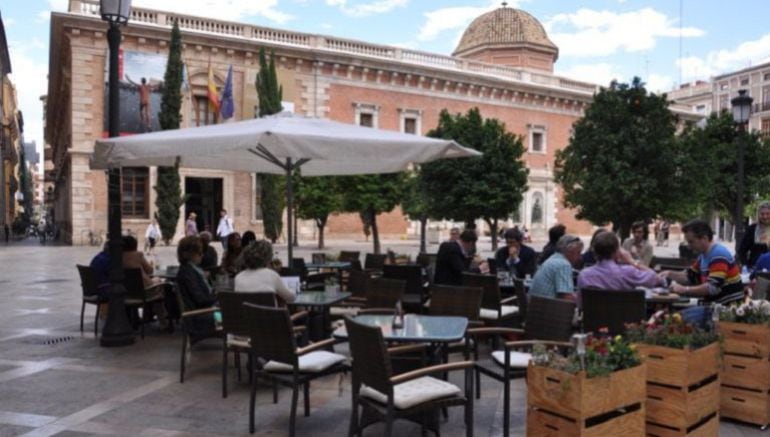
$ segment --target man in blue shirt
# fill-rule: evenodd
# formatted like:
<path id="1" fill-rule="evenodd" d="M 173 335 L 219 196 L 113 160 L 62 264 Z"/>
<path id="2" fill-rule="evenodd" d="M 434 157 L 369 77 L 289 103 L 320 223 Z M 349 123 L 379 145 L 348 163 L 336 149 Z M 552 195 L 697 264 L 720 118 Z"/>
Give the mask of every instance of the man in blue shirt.
<path id="1" fill-rule="evenodd" d="M 573 278 L 573 266 L 580 265 L 583 243 L 579 237 L 567 234 L 558 239 L 554 253 L 540 267 L 535 274 L 528 295 L 550 298 L 562 298 L 575 301 L 575 286 Z"/>
<path id="2" fill-rule="evenodd" d="M 93 270 L 95 276 L 100 297 L 107 298 L 111 285 L 109 278 L 110 265 L 111 259 L 109 252 L 108 244 L 106 242 L 102 250 L 90 261 L 90 266 Z"/>

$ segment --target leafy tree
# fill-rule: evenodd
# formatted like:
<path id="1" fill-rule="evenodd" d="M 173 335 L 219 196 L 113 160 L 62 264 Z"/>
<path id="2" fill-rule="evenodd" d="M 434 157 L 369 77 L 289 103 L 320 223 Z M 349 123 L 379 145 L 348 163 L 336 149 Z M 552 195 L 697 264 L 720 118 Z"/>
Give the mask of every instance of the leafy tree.
<path id="1" fill-rule="evenodd" d="M 175 20 L 171 33 L 171 38 L 161 100 L 161 110 L 158 114 L 161 129 L 166 130 L 179 129 L 181 121 L 181 110 L 182 100 L 181 87 L 183 79 L 183 65 L 181 53 L 182 48 L 181 33 L 177 22 Z M 179 171 L 179 158 L 173 167 L 158 167 L 157 183 L 154 187 L 156 194 L 157 217 L 163 240 L 166 245 L 173 239 L 179 219 L 179 208 L 186 202 L 186 197 L 182 195 Z"/>
<path id="2" fill-rule="evenodd" d="M 659 216 L 671 217 L 682 215 L 684 211 L 692 210 L 693 200 L 687 190 L 692 184 L 691 175 L 686 171 L 692 158 L 675 136 L 677 118 L 669 110 L 666 95 L 649 94 L 640 79 L 635 77 L 631 84 L 612 82 L 609 88 L 602 88 L 594 97 L 593 103 L 586 110 L 584 116 L 573 125 L 573 134 L 567 147 L 556 152 L 555 179 L 563 188 L 565 205 L 577 209 L 577 217 L 599 225 L 612 222 L 623 238 L 628 237 L 631 224 L 638 220 L 650 221 Z"/>
<path id="3" fill-rule="evenodd" d="M 472 108 L 465 114 L 451 115 L 445 110 L 440 113 L 438 127 L 428 132 L 428 136 L 455 140 L 465 146 L 481 151 L 484 156 L 464 159 L 437 161 L 423 165 L 421 169 L 421 180 L 426 192 L 435 194 L 429 197 L 428 210 L 430 216 L 464 221 L 467 227 L 472 228 L 476 218 L 483 218 L 490 227 L 492 235 L 497 235 L 498 219 L 504 220 L 518 209 L 527 187 L 528 170 L 521 158 L 525 150 L 520 137 L 506 131 L 505 124 L 495 119 L 483 119 L 478 108 Z M 492 249 L 497 249 L 497 239 L 492 237 Z"/>
<path id="4" fill-rule="evenodd" d="M 300 218 L 314 221 L 318 230 L 318 249 L 324 249 L 325 244 L 324 239 L 324 231 L 329 215 L 341 209 L 342 199 L 338 190 L 335 177 L 298 177 L 295 189 L 296 215 Z"/>
<path id="5" fill-rule="evenodd" d="M 24 147 L 21 147 L 19 157 L 19 190 L 23 195 L 23 210 L 19 216 L 23 225 L 25 230 L 28 228 L 32 220 L 33 209 L 32 205 L 33 201 L 32 178 L 32 175 L 28 167 Z"/>
<path id="6" fill-rule="evenodd" d="M 263 217 L 265 236 L 274 243 L 282 233 L 283 224 L 282 219 L 283 210 L 285 206 L 285 197 L 283 193 L 285 183 L 282 176 L 267 174 L 257 174 L 261 191 L 261 205 Z M 275 114 L 282 110 L 282 86 L 279 85 L 274 61 L 274 52 L 271 52 L 269 62 L 267 59 L 264 48 L 260 48 L 259 55 L 260 70 L 257 75 L 255 84 L 258 95 L 259 111 L 259 117 Z M 288 218 L 290 227 L 292 218 Z"/>
<path id="7" fill-rule="evenodd" d="M 405 183 L 401 205 L 403 212 L 412 220 L 420 221 L 420 252 L 423 253 L 427 252 L 426 245 L 426 228 L 427 222 L 430 217 L 429 213 L 429 199 L 425 190 L 417 173 L 411 173 L 406 176 Z"/>
<path id="8" fill-rule="evenodd" d="M 367 221 L 371 224 L 371 228 L 374 253 L 379 254 L 381 250 L 379 235 L 376 218 L 378 214 L 391 211 L 398 205 L 402 198 L 404 179 L 404 173 L 365 175 L 338 177 L 340 192 L 343 198 L 343 211 L 350 212 L 357 212 Z"/>
<path id="9" fill-rule="evenodd" d="M 767 176 L 770 171 L 770 141 L 763 141 L 756 131 L 740 133 L 737 129 L 732 116 L 727 110 L 709 117 L 703 127 L 690 126 L 681 134 L 681 143 L 691 158 L 687 171 L 693 178 L 690 194 L 709 210 L 713 210 L 730 216 L 734 224 L 740 219 L 736 216 L 737 184 L 737 169 L 738 147 L 741 142 L 745 147 L 744 170 L 744 205 L 749 206 L 754 200 L 770 193 L 770 187 L 767 183 Z"/>

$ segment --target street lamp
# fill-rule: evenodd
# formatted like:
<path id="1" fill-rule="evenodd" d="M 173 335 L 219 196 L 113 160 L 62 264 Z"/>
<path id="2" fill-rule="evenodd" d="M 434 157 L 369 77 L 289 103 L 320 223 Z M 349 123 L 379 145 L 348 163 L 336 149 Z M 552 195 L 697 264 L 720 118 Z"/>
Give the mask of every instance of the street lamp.
<path id="1" fill-rule="evenodd" d="M 731 100 L 733 118 L 738 127 L 738 151 L 737 174 L 738 178 L 737 185 L 737 193 L 735 217 L 736 217 L 735 230 L 735 247 L 737 252 L 743 237 L 744 228 L 743 224 L 744 208 L 744 166 L 745 144 L 744 133 L 746 132 L 751 112 L 751 107 L 753 99 L 747 95 L 747 91 L 744 89 L 738 91 L 738 96 Z"/>
<path id="2" fill-rule="evenodd" d="M 109 279 L 112 285 L 109 295 L 109 311 L 100 342 L 101 346 L 109 347 L 131 345 L 135 341 L 132 329 L 127 319 L 124 302 L 126 290 L 123 284 L 124 278 L 122 262 L 122 238 L 121 221 L 122 217 L 121 206 L 121 173 L 119 168 L 110 168 L 108 172 L 108 230 L 110 261 Z M 120 26 L 129 22 L 131 0 L 100 0 L 100 13 L 103 20 L 109 23 L 107 34 L 109 49 L 109 74 L 108 129 L 110 137 L 117 137 L 119 133 L 120 103 L 119 94 L 119 48 L 121 40 Z"/>

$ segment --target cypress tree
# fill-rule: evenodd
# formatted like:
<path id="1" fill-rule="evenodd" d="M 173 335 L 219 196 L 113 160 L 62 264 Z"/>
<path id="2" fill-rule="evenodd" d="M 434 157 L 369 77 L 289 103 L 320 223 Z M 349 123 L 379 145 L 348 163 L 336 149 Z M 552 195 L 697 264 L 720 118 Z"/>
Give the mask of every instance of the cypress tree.
<path id="1" fill-rule="evenodd" d="M 181 110 L 182 100 L 181 87 L 183 79 L 183 71 L 181 33 L 176 20 L 172 28 L 170 45 L 162 93 L 161 110 L 158 114 L 160 126 L 164 130 L 179 129 L 181 120 Z M 179 207 L 186 201 L 181 191 L 181 182 L 179 174 L 179 157 L 173 167 L 158 167 L 158 174 L 157 183 L 154 188 L 156 192 L 157 217 L 163 240 L 168 245 L 174 236 L 179 218 Z"/>
<path id="2" fill-rule="evenodd" d="M 282 176 L 266 174 L 256 174 L 260 183 L 261 197 L 261 204 L 265 236 L 274 243 L 282 233 L 282 214 L 285 204 L 285 199 L 283 195 L 284 181 Z M 259 55 L 260 69 L 257 75 L 255 84 L 258 95 L 259 109 L 259 116 L 262 117 L 278 113 L 282 110 L 282 86 L 279 85 L 274 61 L 274 52 L 271 52 L 269 62 L 264 49 L 260 48 Z"/>

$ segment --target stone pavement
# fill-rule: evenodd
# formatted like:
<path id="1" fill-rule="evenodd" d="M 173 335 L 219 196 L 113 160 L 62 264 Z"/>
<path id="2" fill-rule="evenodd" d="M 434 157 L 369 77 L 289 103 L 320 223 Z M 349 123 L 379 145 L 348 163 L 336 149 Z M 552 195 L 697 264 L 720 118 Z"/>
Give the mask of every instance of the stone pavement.
<path id="1" fill-rule="evenodd" d="M 23 435 L 35 436 L 126 435 L 157 436 L 248 435 L 248 383 L 236 381 L 234 370 L 230 370 L 229 398 L 222 399 L 220 377 L 221 349 L 217 341 L 194 346 L 185 384 L 179 384 L 178 377 L 181 335 L 160 333 L 155 326 L 150 326 L 145 341 L 137 337 L 135 345 L 116 349 L 101 348 L 93 335 L 93 305 L 86 309 L 85 333 L 79 332 L 80 290 L 75 264 L 88 263 L 96 248 L 90 247 L 41 246 L 33 242 L 0 245 L 0 296 L 5 310 L 0 322 L 0 436 Z M 330 377 L 314 384 L 311 390 L 311 417 L 297 417 L 298 435 L 338 436 L 346 433 L 349 421 L 350 385 L 349 377 L 340 383 L 338 377 Z M 496 381 L 482 378 L 482 398 L 475 404 L 475 429 L 478 436 L 496 436 L 501 434 L 502 414 L 502 393 Z M 257 435 L 287 435 L 290 391 L 282 389 L 279 404 L 272 404 L 270 390 L 266 388 L 258 394 Z M 523 381 L 514 381 L 512 391 L 513 435 L 524 435 L 526 392 Z M 461 409 L 450 409 L 449 420 L 442 423 L 443 435 L 464 436 Z M 761 435 L 756 427 L 723 422 L 720 435 L 727 436 Z M 400 253 L 417 253 L 414 241 L 388 241 L 382 245 Z M 345 249 L 370 251 L 370 243 L 335 242 L 330 242 L 330 252 Z M 419 427 L 398 421 L 394 432 L 399 436 L 419 435 Z M 160 247 L 159 256 L 164 263 L 173 264 L 175 248 Z M 374 425 L 365 435 L 381 435 L 383 427 Z M 309 258 L 313 247 L 303 247 L 297 252 Z M 346 345 L 340 345 L 336 350 L 347 354 Z M 460 374 L 452 378 L 458 384 Z"/>

